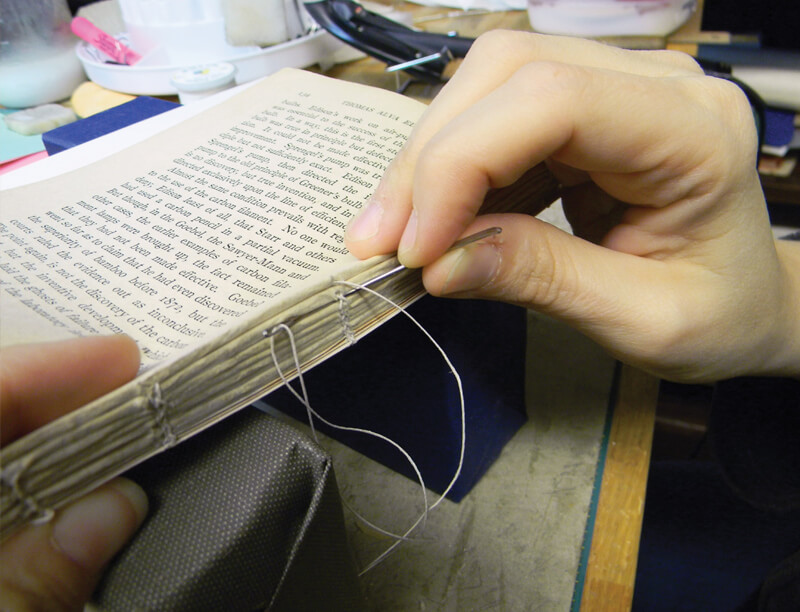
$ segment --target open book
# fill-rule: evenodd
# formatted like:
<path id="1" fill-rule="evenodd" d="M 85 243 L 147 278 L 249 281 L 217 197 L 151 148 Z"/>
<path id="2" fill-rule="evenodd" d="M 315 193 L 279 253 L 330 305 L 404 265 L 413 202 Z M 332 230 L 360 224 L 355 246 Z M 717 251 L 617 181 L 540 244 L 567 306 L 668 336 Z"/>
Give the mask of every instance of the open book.
<path id="1" fill-rule="evenodd" d="M 370 194 L 426 106 L 398 94 L 295 70 L 284 70 L 207 110 L 119 153 L 64 175 L 1 193 L 0 219 L 0 346 L 95 334 L 126 333 L 138 341 L 143 367 L 136 380 L 2 449 L 1 529 L 4 536 L 27 520 L 47 517 L 51 510 L 262 397 L 289 378 L 329 358 L 395 314 L 395 308 L 367 291 L 354 291 L 337 280 L 363 284 L 396 267 L 393 256 L 358 261 L 343 247 L 343 229 Z M 487 207 L 540 209 L 554 199 L 554 182 L 538 167 L 515 185 L 487 197 Z M 409 304 L 423 293 L 418 272 L 406 269 L 370 286 L 401 305 Z M 295 360 L 287 332 L 275 328 L 284 322 L 291 328 L 298 352 Z"/>

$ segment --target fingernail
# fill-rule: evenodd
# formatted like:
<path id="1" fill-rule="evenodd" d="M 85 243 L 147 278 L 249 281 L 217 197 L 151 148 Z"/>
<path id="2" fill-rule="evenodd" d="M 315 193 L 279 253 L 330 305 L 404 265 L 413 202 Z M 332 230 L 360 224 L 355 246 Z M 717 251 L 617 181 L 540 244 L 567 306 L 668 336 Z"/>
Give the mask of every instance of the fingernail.
<path id="1" fill-rule="evenodd" d="M 417 213 L 416 209 L 412 209 L 412 211 L 401 239 L 398 248 L 398 252 L 402 253 L 411 249 L 414 245 L 416 241 L 417 225 Z"/>
<path id="2" fill-rule="evenodd" d="M 384 208 L 380 199 L 375 194 L 367 203 L 364 209 L 351 221 L 346 230 L 346 235 L 349 241 L 360 241 L 369 239 L 377 235 L 384 212 Z"/>
<path id="3" fill-rule="evenodd" d="M 79 565 L 88 570 L 97 570 L 107 563 L 122 547 L 143 520 L 147 512 L 148 506 L 147 498 L 143 490 L 133 482 L 124 478 L 118 478 L 60 511 L 54 520 L 52 538 L 54 545 Z"/>
<path id="4" fill-rule="evenodd" d="M 495 278 L 500 264 L 500 253 L 493 245 L 479 243 L 454 251 L 443 256 L 436 266 L 451 267 L 441 291 L 442 295 L 472 291 L 482 288 Z"/>

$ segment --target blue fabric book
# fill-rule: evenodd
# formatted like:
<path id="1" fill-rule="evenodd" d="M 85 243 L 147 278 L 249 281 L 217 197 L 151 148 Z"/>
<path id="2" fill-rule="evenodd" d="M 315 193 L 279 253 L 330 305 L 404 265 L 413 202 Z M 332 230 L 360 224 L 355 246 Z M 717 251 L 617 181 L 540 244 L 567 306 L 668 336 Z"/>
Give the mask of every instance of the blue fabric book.
<path id="1" fill-rule="evenodd" d="M 107 110 L 69 124 L 51 130 L 42 134 L 42 140 L 49 155 L 54 154 L 112 132 L 152 116 L 174 109 L 180 105 L 174 102 L 157 98 L 142 96 Z"/>

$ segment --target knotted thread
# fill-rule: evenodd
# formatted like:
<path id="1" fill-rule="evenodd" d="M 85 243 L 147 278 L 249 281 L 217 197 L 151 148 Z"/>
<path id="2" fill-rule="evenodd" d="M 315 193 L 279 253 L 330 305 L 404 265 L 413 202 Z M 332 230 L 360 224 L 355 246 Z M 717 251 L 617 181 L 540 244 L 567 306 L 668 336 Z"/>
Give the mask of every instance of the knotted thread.
<path id="1" fill-rule="evenodd" d="M 31 495 L 25 491 L 24 487 L 20 483 L 20 479 L 32 459 L 29 456 L 22 465 L 16 465 L 14 470 L 7 468 L 3 469 L 0 478 L 5 485 L 11 488 L 13 494 L 20 502 L 24 508 L 24 516 L 30 517 L 30 521 L 35 525 L 43 524 L 49 522 L 54 517 L 55 513 L 53 509 L 41 506 L 37 500 Z"/>
<path id="2" fill-rule="evenodd" d="M 357 339 L 350 324 L 349 311 L 349 303 L 342 292 L 337 292 L 335 296 L 339 304 L 339 308 L 338 312 L 339 316 L 339 320 L 342 327 L 343 333 L 350 347 L 357 342 Z"/>
<path id="3" fill-rule="evenodd" d="M 153 428 L 156 438 L 159 439 L 161 446 L 168 448 L 174 445 L 177 440 L 167 416 L 167 409 L 169 406 L 169 402 L 163 398 L 162 391 L 159 383 L 157 381 L 153 386 L 152 391 L 148 400 L 152 409 L 153 419 Z"/>

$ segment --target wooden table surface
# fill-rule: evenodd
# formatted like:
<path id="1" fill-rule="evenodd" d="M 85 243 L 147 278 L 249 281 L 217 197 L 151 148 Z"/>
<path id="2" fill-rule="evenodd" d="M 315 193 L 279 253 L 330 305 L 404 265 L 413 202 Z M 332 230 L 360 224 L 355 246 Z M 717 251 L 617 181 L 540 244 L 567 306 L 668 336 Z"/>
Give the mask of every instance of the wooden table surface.
<path id="1" fill-rule="evenodd" d="M 584 612 L 625 610 L 630 608 L 632 601 L 656 406 L 658 395 L 658 380 L 629 366 L 622 366 L 617 388 L 607 453 L 605 458 L 602 481 L 595 518 L 580 610 Z M 402 9 L 411 11 L 417 26 L 430 31 L 443 32 L 456 31 L 462 36 L 473 37 L 491 29 L 529 30 L 527 12 L 520 11 L 452 16 L 453 11 L 440 7 L 422 7 L 414 5 L 401 5 Z M 326 73 L 332 76 L 394 90 L 403 76 L 385 72 L 385 64 L 371 58 L 335 66 Z M 428 102 L 439 91 L 437 86 L 414 84 L 405 93 Z M 665 45 L 667 41 L 648 38 L 633 41 L 635 47 L 656 47 Z M 688 25 L 689 32 L 697 28 L 698 23 Z"/>

